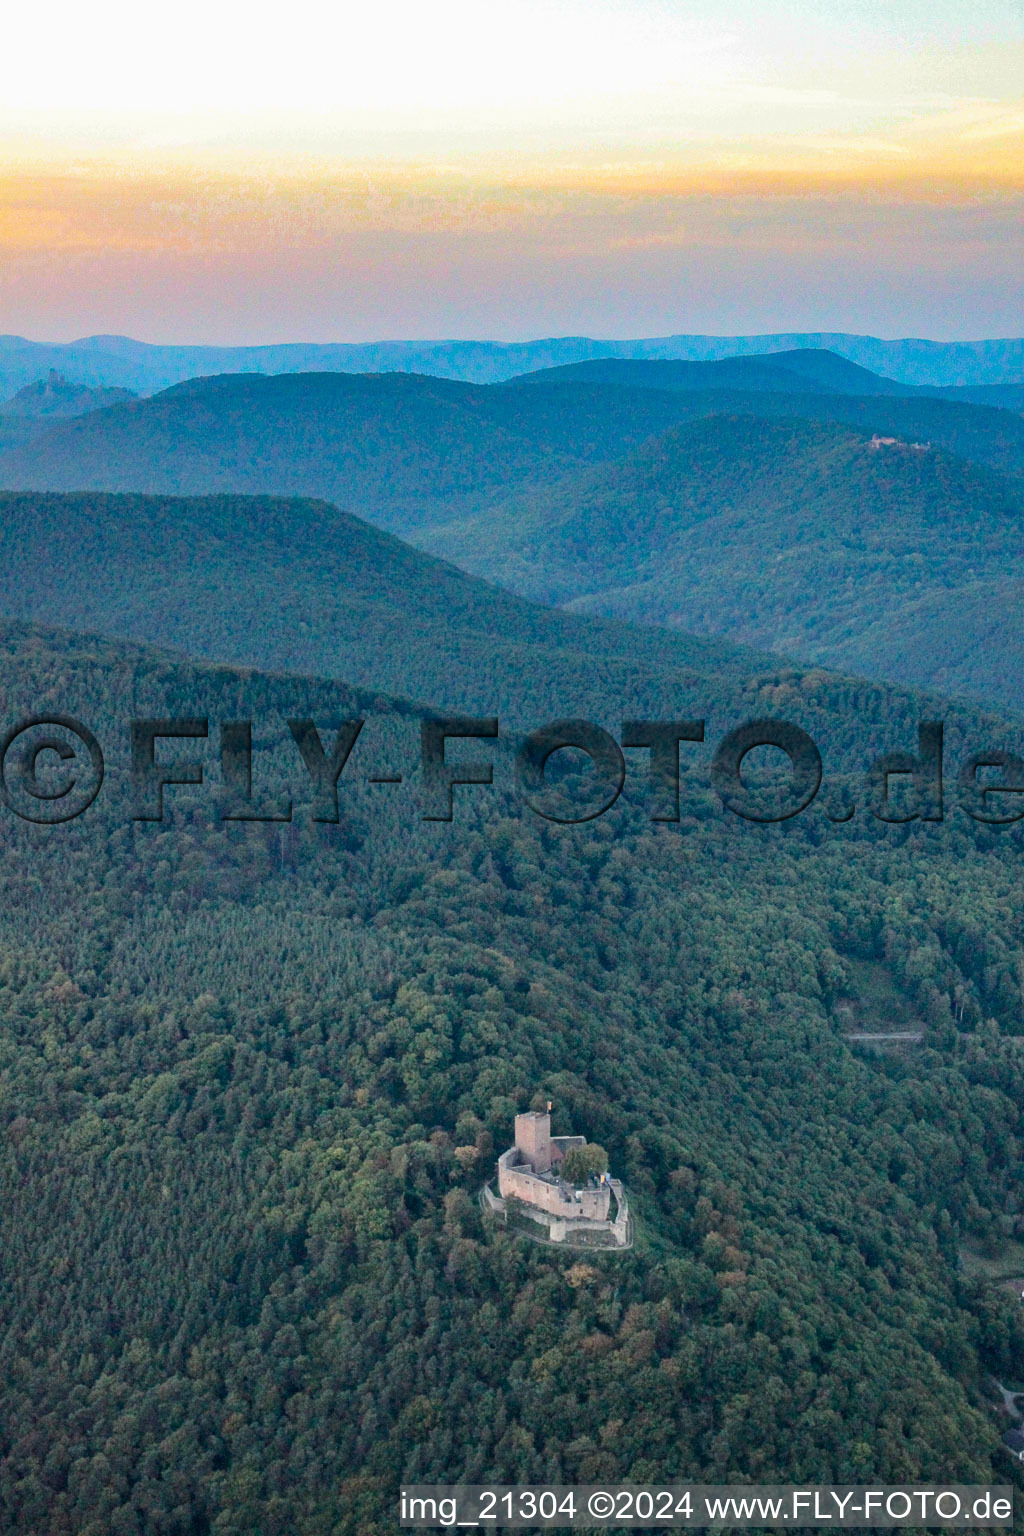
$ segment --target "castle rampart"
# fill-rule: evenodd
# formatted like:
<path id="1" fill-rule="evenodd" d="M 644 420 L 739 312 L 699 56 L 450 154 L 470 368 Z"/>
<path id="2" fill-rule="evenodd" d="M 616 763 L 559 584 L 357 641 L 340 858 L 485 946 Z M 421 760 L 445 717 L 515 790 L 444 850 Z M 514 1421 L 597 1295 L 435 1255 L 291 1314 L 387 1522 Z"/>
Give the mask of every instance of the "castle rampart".
<path id="1" fill-rule="evenodd" d="M 591 1220 L 606 1220 L 609 1212 L 611 1191 L 607 1183 L 578 1188 L 566 1184 L 555 1175 L 539 1176 L 526 1164 L 517 1164 L 521 1155 L 517 1146 L 509 1149 L 498 1159 L 499 1191 L 503 1198 L 514 1197 L 554 1215 L 570 1219 L 581 1217 Z M 584 1138 L 565 1138 L 571 1143 L 581 1144 Z"/>

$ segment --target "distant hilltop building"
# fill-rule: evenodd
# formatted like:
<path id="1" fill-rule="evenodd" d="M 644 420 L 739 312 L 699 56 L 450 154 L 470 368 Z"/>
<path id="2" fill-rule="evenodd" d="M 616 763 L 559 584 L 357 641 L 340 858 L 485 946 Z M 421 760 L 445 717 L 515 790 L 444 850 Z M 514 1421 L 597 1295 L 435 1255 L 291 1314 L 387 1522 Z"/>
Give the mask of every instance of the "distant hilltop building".
<path id="1" fill-rule="evenodd" d="M 869 448 L 877 451 L 884 447 L 892 446 L 907 449 L 918 452 L 924 452 L 930 449 L 932 443 L 913 442 L 909 443 L 894 436 L 883 436 L 876 433 L 870 439 Z"/>
<path id="2" fill-rule="evenodd" d="M 97 409 L 136 398 L 130 390 L 112 387 L 93 387 L 72 382 L 57 370 L 51 369 L 46 379 L 41 379 L 22 388 L 9 400 L 0 404 L 0 416 L 11 418 L 70 418 L 82 415 Z"/>
<path id="3" fill-rule="evenodd" d="M 498 1158 L 498 1198 L 488 1186 L 484 1193 L 490 1209 L 508 1214 L 510 1200 L 517 1202 L 516 1212 L 546 1228 L 547 1241 L 578 1246 L 626 1247 L 632 1242 L 628 1203 L 621 1182 L 611 1177 L 603 1150 L 587 1143 L 584 1136 L 551 1137 L 549 1105 L 548 1111 L 528 1111 L 515 1117 L 515 1143 Z"/>

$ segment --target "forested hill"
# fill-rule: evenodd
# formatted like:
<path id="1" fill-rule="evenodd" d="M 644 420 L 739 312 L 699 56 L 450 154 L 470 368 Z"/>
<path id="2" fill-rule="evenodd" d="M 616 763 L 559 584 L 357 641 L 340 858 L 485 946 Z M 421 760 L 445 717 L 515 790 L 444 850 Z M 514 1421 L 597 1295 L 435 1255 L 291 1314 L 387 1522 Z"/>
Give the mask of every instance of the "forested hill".
<path id="1" fill-rule="evenodd" d="M 488 608 L 503 627 L 507 665 L 515 671 L 513 636 L 578 647 L 595 656 L 678 659 L 657 639 L 589 638 L 492 594 L 468 615 L 469 587 L 423 563 L 394 544 L 369 545 L 340 512 L 266 513 L 228 508 L 223 493 L 316 494 L 521 593 L 647 623 L 719 635 L 848 670 L 972 695 L 1005 708 L 1023 708 L 1018 528 L 1024 497 L 1024 419 L 1008 411 L 921 397 L 626 387 L 600 382 L 482 386 L 403 376 L 313 375 L 202 380 L 61 424 L 30 445 L 0 457 L 0 480 L 21 485 L 223 494 L 219 506 L 155 514 L 97 501 L 49 503 L 38 521 L 29 502 L 8 503 L 5 612 L 99 628 L 213 657 L 360 678 L 423 697 L 450 699 L 465 657 L 446 680 L 436 662 L 442 591 L 479 675 L 477 631 Z M 404 674 L 365 671 L 368 659 L 400 658 Z M 825 354 L 799 366 L 855 368 Z M 48 558 L 52 540 L 65 550 L 62 569 Z M 626 363 L 627 369 L 718 366 Z M 773 552 L 771 571 L 758 562 L 762 547 Z M 232 599 L 234 580 L 243 580 L 244 602 Z M 872 436 L 897 440 L 871 450 Z"/>
<path id="2" fill-rule="evenodd" d="M 639 621 L 722 634 L 811 661 L 890 680 L 962 692 L 1014 709 L 1024 708 L 1023 586 L 1024 484 L 912 440 L 878 441 L 839 424 L 720 415 L 672 430 L 613 466 L 589 471 L 544 494 L 512 496 L 504 507 L 426 535 L 431 547 L 482 575 L 542 600 Z"/>
<path id="3" fill-rule="evenodd" d="M 26 385 L 9 400 L 0 401 L 0 452 L 31 442 L 53 422 L 81 415 L 132 398 L 132 391 L 116 388 L 94 388 L 73 382 L 52 371 L 49 376 Z"/>
<path id="4" fill-rule="evenodd" d="M 943 707 L 902 690 L 835 676 L 729 640 L 549 608 L 490 585 L 322 502 L 239 497 L 181 498 L 0 494 L 5 559 L 0 567 L 0 613 L 170 648 L 196 658 L 285 672 L 347 678 L 360 687 L 410 698 L 450 711 L 500 716 L 517 727 L 575 715 L 615 725 L 626 715 L 660 718 L 709 714 L 717 724 L 727 716 L 808 710 L 794 718 L 863 755 L 902 732 L 912 742 L 916 717 Z M 760 684 L 750 693 L 751 676 L 777 691 L 777 709 L 759 707 Z M 982 719 L 978 707 L 964 706 L 958 717 Z"/>
<path id="5" fill-rule="evenodd" d="M 525 374 L 512 381 L 511 388 L 563 385 L 567 388 L 602 387 L 626 391 L 672 391 L 687 396 L 691 417 L 720 413 L 780 417 L 800 417 L 845 423 L 869 432 L 925 441 L 962 457 L 1014 475 L 1024 475 L 1024 385 L 940 389 L 901 385 L 827 351 L 809 349 L 758 358 L 731 358 L 712 362 L 600 359 Z"/>
<path id="6" fill-rule="evenodd" d="M 51 418 L 70 418 L 133 398 L 132 392 L 124 389 L 91 387 L 71 381 L 52 371 L 49 376 L 24 387 L 10 399 L 0 404 L 0 420 Z"/>
<path id="7" fill-rule="evenodd" d="M 495 786 L 461 790 L 452 825 L 421 823 L 413 785 L 369 785 L 368 774 L 413 768 L 419 732 L 406 706 L 338 684 L 204 666 L 109 642 L 6 624 L 0 631 L 5 722 L 40 708 L 66 710 L 91 726 L 108 752 L 108 778 L 92 807 L 71 825 L 40 829 L 0 812 L 0 1524 L 5 1530 L 378 1536 L 396 1531 L 395 1496 L 402 1480 L 1007 1481 L 994 1386 L 1024 1373 L 1024 1314 L 1015 1296 L 982 1278 L 1017 1251 L 1024 1092 L 1020 931 L 1024 870 L 1018 831 L 974 829 L 960 811 L 931 826 L 833 825 L 815 809 L 780 828 L 754 827 L 726 814 L 686 756 L 681 823 L 652 827 L 642 792 L 575 830 L 539 822 L 510 795 L 506 745 L 494 744 Z M 555 1101 L 555 1128 L 601 1141 L 630 1191 L 638 1242 L 628 1255 L 563 1255 L 483 1224 L 475 1197 L 519 1110 L 536 1095 Z M 206 756 L 207 783 L 168 790 L 165 824 L 128 822 L 126 721 L 133 716 L 209 716 L 212 741 L 175 747 Z M 923 702 L 817 677 L 749 679 L 730 707 L 791 716 L 815 698 L 858 718 L 861 745 Z M 367 718 L 343 778 L 339 824 L 314 827 L 284 717 Z M 222 823 L 215 722 L 253 716 L 256 793 L 295 798 L 291 824 Z M 912 1055 L 869 1057 L 843 1040 L 851 1021 L 924 1031 Z"/>
<path id="8" fill-rule="evenodd" d="M 606 383 L 621 387 L 684 390 L 728 389 L 755 391 L 919 398 L 932 397 L 1021 411 L 1024 406 L 1024 382 L 975 385 L 910 384 L 878 373 L 831 350 L 809 346 L 797 349 L 775 351 L 759 356 L 738 356 L 702 361 L 626 358 L 608 355 L 517 374 L 512 383 L 531 386 L 540 383 Z"/>
<path id="9" fill-rule="evenodd" d="M 511 382 L 525 387 L 541 383 L 605 383 L 621 387 L 684 390 L 732 389 L 792 393 L 913 396 L 918 390 L 878 374 L 828 350 L 809 348 L 772 353 L 764 356 L 740 356 L 709 361 L 631 360 L 609 357 L 573 363 L 520 375 Z"/>
<path id="10" fill-rule="evenodd" d="M 238 493 L 319 496 L 386 526 L 400 529 L 463 506 L 475 506 L 515 484 L 547 484 L 581 464 L 606 460 L 690 415 L 690 404 L 666 392 L 623 392 L 599 388 L 504 390 L 405 374 L 367 376 L 317 373 L 274 377 L 236 375 L 191 381 L 145 401 L 115 407 L 60 426 L 23 448 L 0 455 L 0 482 L 13 488 L 135 491 L 174 494 Z"/>
<path id="11" fill-rule="evenodd" d="M 5 559 L 0 566 L 0 613 L 172 647 L 193 656 L 278 670 L 339 677 L 452 709 L 533 720 L 578 714 L 589 718 L 624 709 L 674 711 L 673 701 L 689 676 L 741 676 L 779 664 L 717 636 L 706 639 L 553 611 L 480 581 L 323 502 L 243 497 L 171 498 L 129 496 L 0 494 Z"/>
<path id="12" fill-rule="evenodd" d="M 1024 474 L 1024 419 L 1009 411 L 936 399 L 838 394 L 801 375 L 796 393 L 769 388 L 652 388 L 586 381 L 480 386 L 409 375 L 304 374 L 272 378 L 239 375 L 192 381 L 145 401 L 126 403 L 53 427 L 30 443 L 0 454 L 0 484 L 13 489 L 130 491 L 165 494 L 231 493 L 318 496 L 403 534 L 482 510 L 513 489 L 545 488 L 582 468 L 614 460 L 654 436 L 688 419 L 724 412 L 846 421 L 866 431 L 921 440 L 1007 473 Z M 644 364 L 636 367 L 673 369 L 692 365 Z"/>

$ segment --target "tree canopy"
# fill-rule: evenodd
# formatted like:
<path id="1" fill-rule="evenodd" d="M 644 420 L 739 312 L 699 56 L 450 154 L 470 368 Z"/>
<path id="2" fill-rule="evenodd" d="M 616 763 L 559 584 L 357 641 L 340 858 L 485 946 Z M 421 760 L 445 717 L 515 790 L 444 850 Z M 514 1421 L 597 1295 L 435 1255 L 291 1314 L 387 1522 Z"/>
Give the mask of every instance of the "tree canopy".
<path id="1" fill-rule="evenodd" d="M 585 1185 L 591 1176 L 605 1173 L 609 1166 L 608 1154 L 605 1148 L 595 1143 L 587 1143 L 581 1146 L 574 1146 L 569 1148 L 559 1167 L 560 1176 L 568 1183 L 575 1186 Z"/>

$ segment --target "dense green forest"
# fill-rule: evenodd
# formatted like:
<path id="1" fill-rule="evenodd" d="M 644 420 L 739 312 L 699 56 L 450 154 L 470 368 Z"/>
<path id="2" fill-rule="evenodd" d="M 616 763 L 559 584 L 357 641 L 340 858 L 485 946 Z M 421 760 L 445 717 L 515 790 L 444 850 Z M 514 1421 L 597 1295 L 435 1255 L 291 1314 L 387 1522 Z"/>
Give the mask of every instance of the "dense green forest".
<path id="1" fill-rule="evenodd" d="M 994 1385 L 1024 1379 L 1024 1308 L 983 1273 L 1024 1237 L 1018 1180 L 1024 1086 L 1024 866 L 1017 828 L 983 829 L 951 804 L 942 824 L 831 823 L 816 807 L 781 827 L 752 826 L 726 813 L 707 783 L 709 744 L 684 752 L 679 824 L 649 822 L 641 759 L 613 811 L 579 828 L 553 826 L 525 811 L 511 789 L 511 737 L 494 743 L 495 786 L 461 790 L 451 825 L 418 819 L 418 711 L 375 690 L 196 664 L 125 644 L 10 624 L 0 631 L 5 720 L 59 708 L 90 724 L 107 752 L 107 780 L 90 810 L 69 825 L 43 828 L 0 814 L 0 1308 L 0 1530 L 81 1533 L 372 1533 L 393 1531 L 400 1479 L 1007 1480 Z M 629 1188 L 639 1239 L 628 1255 L 564 1255 L 484 1224 L 475 1197 L 519 1110 L 538 1095 L 555 1100 L 555 1128 L 600 1142 Z M 718 672 L 712 657 L 679 702 L 723 721 L 778 714 L 811 728 L 834 772 L 857 774 L 873 751 L 913 743 L 915 722 L 937 702 L 812 671 Z M 128 718 L 209 716 L 206 785 L 168 790 L 164 823 L 133 822 L 126 774 Z M 309 715 L 326 728 L 353 716 L 367 721 L 342 780 L 340 823 L 314 826 L 285 719 Z M 257 792 L 294 798 L 290 824 L 222 823 L 216 721 L 252 717 Z M 844 1040 L 850 1017 L 913 1020 L 925 1038 L 910 1054 L 870 1055 Z M 970 745 L 1020 746 L 1019 732 L 975 711 L 947 712 L 951 769 Z M 402 788 L 366 782 L 388 770 L 408 776 Z"/>
<path id="2" fill-rule="evenodd" d="M 540 600 L 640 621 L 726 635 L 758 647 L 873 676 L 969 693 L 1014 708 L 1024 708 L 1021 561 L 1024 550 L 1024 483 L 917 442 L 878 442 L 840 424 L 719 415 L 673 429 L 614 465 L 587 471 L 555 488 L 512 495 L 504 505 L 422 535 L 429 547 L 469 569 Z"/>
<path id="3" fill-rule="evenodd" d="M 649 627 L 542 606 L 490 585 L 324 503 L 271 498 L 0 494 L 5 559 L 0 570 L 0 612 L 175 648 L 192 656 L 282 671 L 330 675 L 448 708 L 487 715 L 496 711 L 528 725 L 572 714 L 613 724 L 631 712 L 666 718 L 706 708 L 708 676 L 714 674 L 714 696 L 732 696 L 750 671 L 787 672 L 793 664 L 715 634 L 703 639 L 679 629 Z M 715 419 L 658 442 L 620 477 L 612 473 L 590 483 L 591 506 L 577 491 L 565 497 L 561 548 L 543 538 L 549 511 L 519 507 L 512 523 L 541 558 L 544 581 L 600 565 L 628 574 L 644 541 L 652 554 L 638 570 L 658 598 L 660 579 L 688 610 L 659 611 L 657 616 L 745 632 L 794 650 L 824 647 L 809 619 L 836 611 L 854 634 L 883 630 L 886 591 L 894 586 L 904 602 L 903 635 L 926 607 L 920 550 L 945 563 L 947 581 L 935 601 L 934 665 L 967 666 L 969 572 L 982 576 L 978 528 L 986 527 L 990 567 L 1016 559 L 1020 513 L 996 477 L 940 457 L 869 450 L 860 438 L 836 429 Z M 984 637 L 1005 633 L 1005 644 L 994 647 L 992 694 L 1020 687 L 1011 663 L 1021 644 L 1008 629 L 1020 598 L 1005 580 L 1006 614 L 991 601 L 993 584 L 976 583 L 989 603 L 973 660 L 985 663 Z M 767 504 L 780 541 L 802 541 L 802 560 L 781 561 L 756 528 Z M 690 545 L 676 534 L 681 486 L 711 503 L 693 510 Z M 928 527 L 933 505 L 948 506 L 960 496 L 960 526 Z M 862 508 L 863 527 L 843 528 L 836 509 L 851 501 Z M 717 606 L 689 575 L 700 558 Z M 510 558 L 499 573 L 510 585 L 528 580 Z M 745 603 L 725 606 L 726 578 L 741 588 Z M 892 648 L 901 637 L 899 614 L 892 620 Z M 632 528 L 625 547 L 617 531 L 622 520 Z M 576 521 L 577 496 L 591 520 Z M 571 590 L 544 588 L 544 595 L 567 597 Z M 608 601 L 630 606 L 612 587 Z"/>

